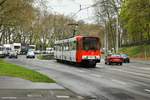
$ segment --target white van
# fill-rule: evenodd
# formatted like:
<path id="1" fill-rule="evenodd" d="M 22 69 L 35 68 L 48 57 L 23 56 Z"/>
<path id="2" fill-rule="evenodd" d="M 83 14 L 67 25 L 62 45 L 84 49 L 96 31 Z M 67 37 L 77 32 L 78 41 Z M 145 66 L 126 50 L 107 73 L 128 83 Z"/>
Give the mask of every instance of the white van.
<path id="1" fill-rule="evenodd" d="M 7 56 L 8 54 L 9 56 L 10 51 L 14 49 L 13 48 L 12 44 L 4 44 L 3 47 L 5 48 Z"/>
<path id="2" fill-rule="evenodd" d="M 0 57 L 5 57 L 6 56 L 6 52 L 4 47 L 2 46 L 0 46 Z"/>
<path id="3" fill-rule="evenodd" d="M 54 49 L 52 48 L 46 48 L 46 53 L 49 54 L 53 54 L 54 53 Z"/>
<path id="4" fill-rule="evenodd" d="M 18 53 L 16 54 L 21 54 L 21 43 L 13 43 L 13 49 Z"/>

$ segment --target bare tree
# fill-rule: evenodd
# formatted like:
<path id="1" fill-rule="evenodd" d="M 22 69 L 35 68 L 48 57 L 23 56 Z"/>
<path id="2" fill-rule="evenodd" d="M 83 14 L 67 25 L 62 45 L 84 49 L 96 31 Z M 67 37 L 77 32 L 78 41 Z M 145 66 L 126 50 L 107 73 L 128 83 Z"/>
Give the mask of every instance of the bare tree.
<path id="1" fill-rule="evenodd" d="M 107 51 L 108 49 L 108 40 L 110 41 L 109 44 L 109 48 L 112 49 L 110 48 L 115 48 L 116 51 L 118 51 L 119 43 L 119 39 L 120 33 L 119 35 L 120 30 L 119 27 L 120 29 L 119 25 L 120 27 L 119 22 L 119 14 L 121 3 L 123 1 L 119 0 L 95 0 L 96 4 L 97 4 L 95 8 L 95 10 L 96 8 L 95 13 L 97 17 L 97 20 L 101 22 L 98 23 L 102 22 L 102 23 L 105 27 L 105 41 L 104 39 L 105 43 L 105 47 Z"/>

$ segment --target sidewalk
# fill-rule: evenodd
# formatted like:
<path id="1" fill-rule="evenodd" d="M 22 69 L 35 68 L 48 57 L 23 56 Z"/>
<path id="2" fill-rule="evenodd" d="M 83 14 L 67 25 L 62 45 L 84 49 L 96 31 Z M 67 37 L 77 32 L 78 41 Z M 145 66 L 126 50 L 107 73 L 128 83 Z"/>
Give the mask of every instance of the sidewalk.
<path id="1" fill-rule="evenodd" d="M 65 89 L 59 85 L 58 85 L 55 83 L 50 83 L 52 84 L 46 83 L 41 83 L 35 82 L 35 83 L 30 81 L 18 78 L 8 77 L 7 77 L 3 76 L 5 77 L 0 77 L 0 89 Z"/>
<path id="2" fill-rule="evenodd" d="M 50 100 L 85 100 L 84 98 L 70 91 L 59 85 L 55 83 L 37 83 L 36 81 L 36 83 L 26 80 L 18 78 L 7 77 L 3 76 L 5 77 L 0 77 L 0 100 L 8 100 L 12 99 L 19 100 Z"/>

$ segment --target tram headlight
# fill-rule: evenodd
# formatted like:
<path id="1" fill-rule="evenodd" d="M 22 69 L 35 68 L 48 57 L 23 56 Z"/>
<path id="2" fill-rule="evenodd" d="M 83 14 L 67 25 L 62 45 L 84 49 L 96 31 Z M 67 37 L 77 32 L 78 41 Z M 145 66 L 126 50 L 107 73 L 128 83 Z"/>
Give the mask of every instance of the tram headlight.
<path id="1" fill-rule="evenodd" d="M 82 59 L 87 59 L 89 57 L 86 56 L 82 56 Z"/>
<path id="2" fill-rule="evenodd" d="M 96 56 L 96 59 L 100 59 L 100 56 Z"/>

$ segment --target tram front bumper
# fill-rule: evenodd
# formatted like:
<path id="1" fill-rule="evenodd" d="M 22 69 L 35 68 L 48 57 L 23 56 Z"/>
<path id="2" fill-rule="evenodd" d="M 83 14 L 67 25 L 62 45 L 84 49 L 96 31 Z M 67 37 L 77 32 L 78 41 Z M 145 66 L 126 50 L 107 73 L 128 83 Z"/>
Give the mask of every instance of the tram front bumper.
<path id="1" fill-rule="evenodd" d="M 82 62 L 85 63 L 99 63 L 100 61 L 100 59 L 82 59 Z"/>
<path id="2" fill-rule="evenodd" d="M 99 59 L 102 57 L 98 56 L 82 56 L 82 62 L 93 62 L 98 63 L 102 60 Z"/>

